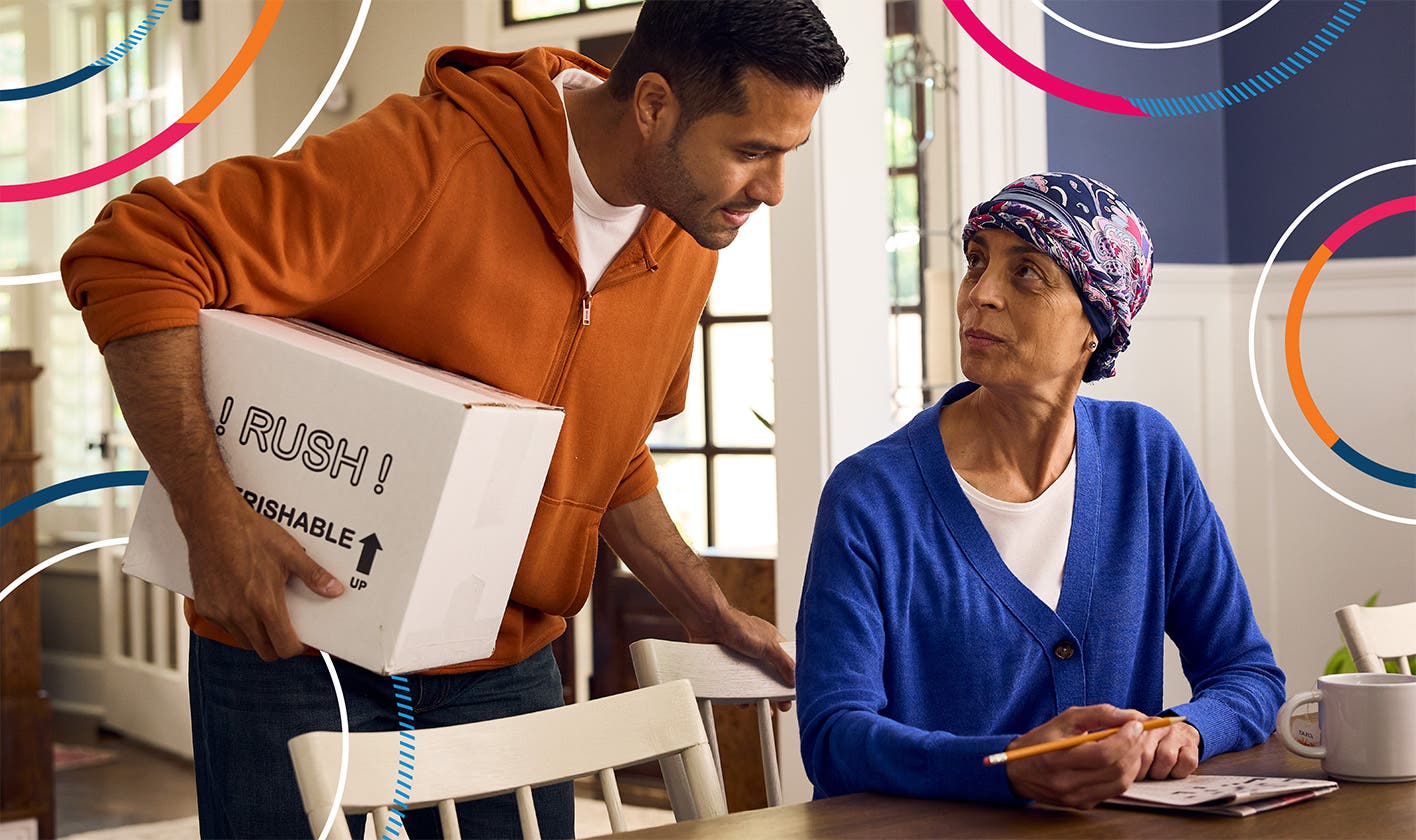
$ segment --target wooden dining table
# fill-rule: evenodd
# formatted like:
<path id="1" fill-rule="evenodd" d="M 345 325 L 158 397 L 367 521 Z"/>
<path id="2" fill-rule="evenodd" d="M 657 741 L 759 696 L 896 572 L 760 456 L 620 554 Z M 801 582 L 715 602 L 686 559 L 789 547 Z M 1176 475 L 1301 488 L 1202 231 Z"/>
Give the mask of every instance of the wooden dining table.
<path id="1" fill-rule="evenodd" d="M 1038 806 L 1024 808 L 955 801 L 923 800 L 864 793 L 674 824 L 622 834 L 617 837 L 706 838 L 993 838 L 1031 837 L 1076 838 L 1355 838 L 1375 840 L 1416 838 L 1416 782 L 1377 784 L 1339 781 L 1339 790 L 1326 796 L 1245 818 L 1101 807 L 1085 812 Z M 1201 764 L 1200 773 L 1326 779 L 1319 762 L 1294 756 L 1274 737 L 1256 748 L 1213 758 Z"/>

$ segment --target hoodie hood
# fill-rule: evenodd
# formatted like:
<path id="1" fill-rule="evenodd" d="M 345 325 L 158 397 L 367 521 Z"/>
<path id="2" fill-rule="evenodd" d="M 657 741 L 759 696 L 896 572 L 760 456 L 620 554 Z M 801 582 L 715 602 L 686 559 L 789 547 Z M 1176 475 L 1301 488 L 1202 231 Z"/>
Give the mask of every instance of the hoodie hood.
<path id="1" fill-rule="evenodd" d="M 427 57 L 420 95 L 442 94 L 469 115 L 488 136 L 559 236 L 566 234 L 573 218 L 573 201 L 567 162 L 569 151 L 564 106 L 552 80 L 565 69 L 578 68 L 605 80 L 610 71 L 576 52 L 543 46 L 522 52 L 500 53 L 455 46 L 436 49 Z M 546 166 L 548 160 L 560 165 Z"/>

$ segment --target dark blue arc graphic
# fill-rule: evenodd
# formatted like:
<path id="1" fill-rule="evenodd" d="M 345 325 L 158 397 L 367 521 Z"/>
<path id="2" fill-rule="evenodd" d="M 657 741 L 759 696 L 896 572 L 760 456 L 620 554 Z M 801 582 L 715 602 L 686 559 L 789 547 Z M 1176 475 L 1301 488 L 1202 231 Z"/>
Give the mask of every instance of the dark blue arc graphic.
<path id="1" fill-rule="evenodd" d="M 1416 489 L 1416 473 L 1407 472 L 1383 465 L 1361 454 L 1340 438 L 1331 447 L 1332 451 L 1352 466 L 1370 476 L 1394 485 Z"/>
<path id="2" fill-rule="evenodd" d="M 0 527 L 50 502 L 93 490 L 127 486 L 138 486 L 147 482 L 148 470 L 128 470 L 95 474 L 62 482 L 30 494 L 0 508 Z"/>
<path id="3" fill-rule="evenodd" d="M 124 57 L 145 38 L 171 4 L 172 0 L 158 0 L 148 14 L 126 38 L 102 57 L 90 64 L 67 75 L 45 82 L 20 88 L 0 89 L 0 102 L 22 100 L 39 97 L 77 85 L 103 71 Z"/>

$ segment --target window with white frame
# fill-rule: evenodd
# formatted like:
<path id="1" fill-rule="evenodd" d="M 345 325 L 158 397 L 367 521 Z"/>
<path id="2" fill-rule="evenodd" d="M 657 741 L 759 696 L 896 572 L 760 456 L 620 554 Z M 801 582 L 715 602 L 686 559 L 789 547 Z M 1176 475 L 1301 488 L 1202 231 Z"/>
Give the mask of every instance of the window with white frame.
<path id="1" fill-rule="evenodd" d="M 714 286 L 697 332 L 685 410 L 679 417 L 656 425 L 649 440 L 659 474 L 660 494 L 686 541 L 697 549 L 712 547 L 731 551 L 774 549 L 777 539 L 777 530 L 771 307 L 770 246 L 770 214 L 764 209 L 754 213 L 731 246 L 721 251 Z"/>
<path id="2" fill-rule="evenodd" d="M 887 5 L 887 36 L 884 59 L 887 67 L 887 90 L 885 120 L 889 233 L 886 246 L 889 267 L 891 360 L 895 385 L 892 397 L 892 412 L 897 422 L 904 422 L 935 398 L 926 378 L 926 307 L 933 301 L 927 301 L 922 269 L 926 262 L 926 239 L 921 235 L 925 227 L 923 194 L 921 126 L 926 94 L 915 81 L 914 66 L 919 40 L 914 33 L 916 14 L 914 0 L 895 0 Z"/>
<path id="3" fill-rule="evenodd" d="M 24 100 L 0 101 L 0 183 L 7 184 L 21 183 L 27 180 L 28 167 L 26 158 L 27 108 Z M 23 29 L 23 7 L 16 5 L 0 6 L 0 89 L 12 89 L 25 86 L 25 35 Z M 17 273 L 29 263 L 29 246 L 24 205 L 16 202 L 0 203 L 0 274 Z M 8 345 L 8 293 L 1 293 L 4 297 L 7 314 L 5 324 L 6 341 L 0 341 L 0 346 Z"/>
<path id="4" fill-rule="evenodd" d="M 561 17 L 639 3 L 641 0 L 503 0 L 503 20 L 505 25 L 513 25 L 532 22 L 549 18 Z"/>
<path id="5" fill-rule="evenodd" d="M 119 461 L 108 460 L 99 445 L 106 433 L 123 429 L 100 356 L 58 282 L 26 287 L 24 305 L 13 309 L 28 319 L 27 334 L 45 371 L 37 384 L 37 431 L 44 458 L 39 462 L 37 481 L 42 486 L 101 471 L 137 466 L 135 453 L 124 453 Z M 60 170 L 31 177 L 53 177 L 94 167 L 136 148 L 177 119 L 183 111 L 176 15 L 162 19 L 140 44 L 100 74 L 78 86 L 53 95 L 44 112 L 51 114 L 55 150 L 47 165 Z M 125 39 L 152 9 L 146 0 L 58 0 L 47 7 L 51 57 L 46 78 L 55 78 L 88 63 Z M 182 161 L 179 147 L 105 184 L 31 206 L 33 223 L 44 226 L 56 252 L 30 255 L 34 270 L 55 270 L 62 250 L 92 222 L 107 201 L 130 191 L 139 180 L 156 174 L 180 179 Z M 38 521 L 45 537 L 81 539 L 97 530 L 96 496 L 84 493 L 45 507 Z"/>
<path id="6" fill-rule="evenodd" d="M 70 172 L 97 166 L 140 145 L 178 119 L 183 111 L 180 58 L 176 28 L 181 25 L 175 14 L 168 13 L 127 56 L 79 88 L 80 95 L 64 99 L 59 117 L 60 137 L 71 138 L 61 145 L 61 160 Z M 58 17 L 53 23 L 56 59 L 63 66 L 79 66 L 110 49 L 132 33 L 151 9 L 148 0 L 69 0 L 56 11 Z M 58 224 L 64 243 L 83 230 L 108 200 L 127 193 L 141 180 L 158 174 L 180 179 L 182 172 L 182 147 L 179 143 L 169 151 L 98 188 L 83 191 L 68 203 Z"/>
<path id="7" fill-rule="evenodd" d="M 684 413 L 655 427 L 648 440 L 659 476 L 659 491 L 673 520 L 686 541 L 695 548 L 758 553 L 774 551 L 777 538 L 771 307 L 770 213 L 763 207 L 743 226 L 734 244 L 721 251 L 713 289 L 698 327 Z M 577 51 L 609 68 L 630 36 L 622 21 L 613 24 L 611 16 L 589 15 L 580 35 L 558 44 Z M 496 44 L 500 50 L 522 49 L 541 42 L 558 43 L 559 22 L 532 22 L 503 29 Z M 561 3 L 567 11 L 575 3 Z"/>
<path id="8" fill-rule="evenodd" d="M 0 290 L 0 349 L 10 349 L 13 345 L 13 340 L 11 306 L 11 297 L 8 290 Z"/>

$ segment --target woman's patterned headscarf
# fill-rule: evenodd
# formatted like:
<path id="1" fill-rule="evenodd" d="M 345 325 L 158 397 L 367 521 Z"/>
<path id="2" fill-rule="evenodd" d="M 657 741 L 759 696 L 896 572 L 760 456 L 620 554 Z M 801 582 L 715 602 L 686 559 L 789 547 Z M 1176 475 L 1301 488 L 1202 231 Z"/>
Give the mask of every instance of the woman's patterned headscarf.
<path id="1" fill-rule="evenodd" d="M 1099 342 L 1082 376 L 1085 382 L 1113 376 L 1116 358 L 1129 344 L 1130 324 L 1147 297 L 1153 270 L 1152 246 L 1145 224 L 1112 188 L 1098 181 L 1070 173 L 1044 173 L 1021 178 L 972 210 L 962 234 L 964 248 L 980 229 L 1008 230 L 1053 258 L 1071 278 Z"/>

